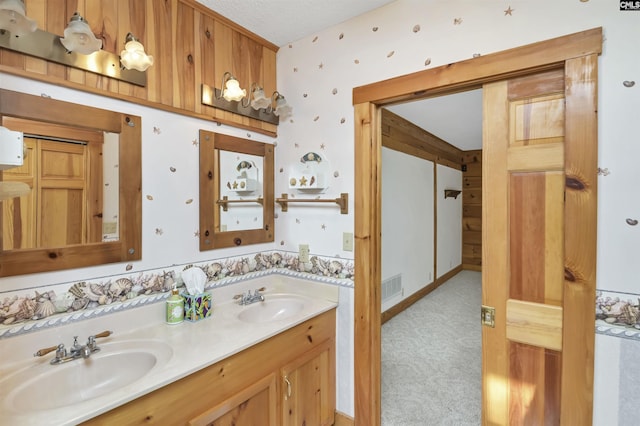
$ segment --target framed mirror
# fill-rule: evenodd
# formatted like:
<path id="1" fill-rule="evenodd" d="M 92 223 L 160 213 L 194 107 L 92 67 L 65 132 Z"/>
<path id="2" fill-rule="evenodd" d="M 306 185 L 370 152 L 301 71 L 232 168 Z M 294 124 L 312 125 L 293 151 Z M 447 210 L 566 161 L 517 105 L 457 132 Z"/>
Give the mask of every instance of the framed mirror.
<path id="1" fill-rule="evenodd" d="M 274 149 L 273 145 L 202 130 L 199 135 L 200 177 L 200 251 L 221 248 L 269 242 L 274 241 Z"/>
<path id="2" fill-rule="evenodd" d="M 30 187 L 26 194 L 2 201 L 0 245 L 0 277 L 75 268 L 141 259 L 141 117 L 0 89 L 0 124 L 11 131 L 22 131 L 25 155 L 22 166 L 7 168 L 1 172 L 1 182 L 20 182 Z"/>

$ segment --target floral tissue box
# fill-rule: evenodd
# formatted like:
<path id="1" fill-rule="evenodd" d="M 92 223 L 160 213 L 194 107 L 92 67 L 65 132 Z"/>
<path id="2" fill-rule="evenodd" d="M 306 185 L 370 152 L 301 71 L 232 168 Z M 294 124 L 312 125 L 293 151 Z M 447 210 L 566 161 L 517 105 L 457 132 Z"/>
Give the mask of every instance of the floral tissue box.
<path id="1" fill-rule="evenodd" d="M 197 295 L 193 295 L 185 293 L 181 293 L 184 300 L 184 306 L 185 320 L 192 321 L 197 321 L 211 316 L 212 308 L 211 309 L 212 302 L 210 293 L 205 292 Z"/>

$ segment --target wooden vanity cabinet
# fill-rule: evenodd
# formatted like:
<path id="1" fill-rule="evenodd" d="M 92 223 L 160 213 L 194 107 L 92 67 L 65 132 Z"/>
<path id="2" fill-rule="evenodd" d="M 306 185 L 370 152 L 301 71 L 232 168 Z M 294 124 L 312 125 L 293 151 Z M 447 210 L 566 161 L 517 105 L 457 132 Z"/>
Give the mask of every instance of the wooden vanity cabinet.
<path id="1" fill-rule="evenodd" d="M 232 356 L 114 409 L 87 421 L 87 425 L 202 425 L 220 426 L 291 425 L 330 425 L 334 423 L 335 399 L 335 308 Z"/>

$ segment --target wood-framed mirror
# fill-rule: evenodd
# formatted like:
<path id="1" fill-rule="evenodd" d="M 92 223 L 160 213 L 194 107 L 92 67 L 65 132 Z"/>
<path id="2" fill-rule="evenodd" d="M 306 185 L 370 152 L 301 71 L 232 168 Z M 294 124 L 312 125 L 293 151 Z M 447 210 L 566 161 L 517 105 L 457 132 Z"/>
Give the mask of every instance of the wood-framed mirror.
<path id="1" fill-rule="evenodd" d="M 274 145 L 202 130 L 199 135 L 200 227 L 200 251 L 268 242 L 274 241 Z"/>
<path id="2" fill-rule="evenodd" d="M 0 245 L 0 277 L 77 268 L 112 263 L 139 260 L 142 254 L 141 227 L 141 118 L 135 116 L 8 90 L 0 89 L 0 125 L 10 130 L 23 132 L 26 155 L 22 166 L 1 171 L 0 181 L 22 181 L 31 188 L 26 195 L 2 201 Z M 110 162 L 108 168 L 103 165 L 108 157 Z M 111 175 L 105 179 L 105 172 Z"/>

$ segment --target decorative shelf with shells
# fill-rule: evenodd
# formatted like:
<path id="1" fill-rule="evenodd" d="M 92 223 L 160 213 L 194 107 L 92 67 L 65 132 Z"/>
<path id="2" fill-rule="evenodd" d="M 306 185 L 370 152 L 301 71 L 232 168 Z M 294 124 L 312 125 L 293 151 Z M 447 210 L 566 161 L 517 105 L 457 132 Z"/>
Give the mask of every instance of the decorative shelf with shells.
<path id="1" fill-rule="evenodd" d="M 258 175 L 258 171 L 254 164 L 248 161 L 240 161 L 236 167 L 238 174 L 237 176 L 228 178 L 226 184 L 227 189 L 239 193 L 249 193 L 253 192 L 257 189 Z"/>
<path id="2" fill-rule="evenodd" d="M 328 181 L 326 177 L 329 170 L 329 163 L 318 154 L 313 152 L 309 152 L 300 158 L 300 164 L 291 168 L 288 181 L 289 189 L 299 190 L 303 192 L 322 192 L 328 188 Z"/>

